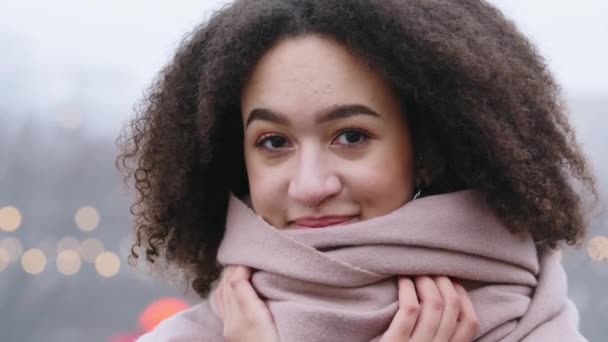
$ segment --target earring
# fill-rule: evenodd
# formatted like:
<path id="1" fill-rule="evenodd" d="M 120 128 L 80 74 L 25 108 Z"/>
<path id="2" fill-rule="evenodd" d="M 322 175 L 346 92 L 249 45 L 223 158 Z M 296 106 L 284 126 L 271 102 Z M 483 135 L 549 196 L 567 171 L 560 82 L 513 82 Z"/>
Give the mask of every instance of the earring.
<path id="1" fill-rule="evenodd" d="M 412 200 L 416 200 L 421 194 L 421 190 L 419 189 L 412 199 Z"/>

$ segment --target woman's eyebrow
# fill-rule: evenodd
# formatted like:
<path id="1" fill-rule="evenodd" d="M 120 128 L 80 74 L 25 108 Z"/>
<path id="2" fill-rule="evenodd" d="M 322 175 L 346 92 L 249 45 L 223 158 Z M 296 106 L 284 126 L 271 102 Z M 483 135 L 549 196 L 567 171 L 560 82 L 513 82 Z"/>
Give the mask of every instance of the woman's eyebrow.
<path id="1" fill-rule="evenodd" d="M 342 105 L 332 106 L 328 111 L 327 109 L 319 112 L 315 115 L 316 119 L 316 123 L 325 123 L 329 121 L 338 120 L 357 115 L 367 115 L 375 117 L 381 117 L 378 113 L 364 105 L 358 104 L 348 104 L 346 105 Z M 289 119 L 284 114 L 278 113 L 266 108 L 256 108 L 251 111 L 246 122 L 246 128 L 254 121 L 257 120 L 267 121 L 286 126 L 291 126 Z"/>
<path id="2" fill-rule="evenodd" d="M 290 122 L 286 116 L 282 114 L 271 111 L 273 110 L 262 108 L 256 108 L 251 111 L 248 117 L 245 127 L 247 127 L 254 121 L 259 120 L 263 121 L 267 121 L 285 126 L 291 126 Z"/>
<path id="3" fill-rule="evenodd" d="M 330 121 L 347 118 L 352 116 L 359 115 L 367 115 L 375 117 L 381 117 L 378 113 L 368 107 L 364 105 L 358 104 L 349 104 L 345 105 L 332 106 L 330 110 L 321 112 L 316 115 L 316 123 L 324 123 Z"/>

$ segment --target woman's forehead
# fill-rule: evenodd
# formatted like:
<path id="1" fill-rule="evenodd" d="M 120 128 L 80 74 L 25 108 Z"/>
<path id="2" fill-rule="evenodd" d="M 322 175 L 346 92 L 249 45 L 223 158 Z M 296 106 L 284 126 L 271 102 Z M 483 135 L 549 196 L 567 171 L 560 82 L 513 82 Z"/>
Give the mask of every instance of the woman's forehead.
<path id="1" fill-rule="evenodd" d="M 241 101 L 243 114 L 247 116 L 254 108 L 265 108 L 284 113 L 315 113 L 334 106 L 358 104 L 374 107 L 375 103 L 387 101 L 393 93 L 382 77 L 363 62 L 349 52 L 347 48 L 332 40 L 321 36 L 310 35 L 301 37 L 286 39 L 281 41 L 271 49 L 259 60 L 243 90 Z"/>

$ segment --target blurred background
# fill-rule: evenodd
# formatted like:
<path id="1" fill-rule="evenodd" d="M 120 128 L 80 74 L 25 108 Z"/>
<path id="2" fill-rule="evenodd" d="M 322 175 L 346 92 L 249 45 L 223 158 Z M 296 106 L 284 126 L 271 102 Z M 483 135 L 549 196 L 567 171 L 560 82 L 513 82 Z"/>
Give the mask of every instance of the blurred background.
<path id="1" fill-rule="evenodd" d="M 129 196 L 112 164 L 117 152 L 114 143 L 122 124 L 132 115 L 132 108 L 159 69 L 165 64 L 184 35 L 227 1 L 192 1 L 96 0 L 14 1 L 0 0 L 0 342 L 47 341 L 131 341 L 163 318 L 196 303 L 196 296 L 163 280 L 135 270 L 125 262 L 131 242 Z M 608 65 L 608 2 L 603 0 L 536 0 L 493 0 L 539 48 L 562 86 L 579 139 L 595 167 L 603 200 L 607 199 L 608 153 Z M 569 276 L 569 292 L 581 314 L 580 328 L 589 341 L 605 341 L 608 334 L 608 233 L 605 215 L 593 219 L 587 240 L 580 248 L 566 251 L 563 260 Z"/>

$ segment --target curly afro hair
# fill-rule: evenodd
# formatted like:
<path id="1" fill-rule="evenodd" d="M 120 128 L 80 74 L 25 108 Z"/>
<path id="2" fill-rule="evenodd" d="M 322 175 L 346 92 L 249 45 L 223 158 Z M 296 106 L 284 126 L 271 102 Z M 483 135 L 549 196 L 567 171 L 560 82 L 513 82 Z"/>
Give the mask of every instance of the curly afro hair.
<path id="1" fill-rule="evenodd" d="M 240 99 L 242 88 L 258 59 L 280 39 L 309 34 L 319 34 L 332 37 L 379 72 L 395 90 L 405 107 L 413 134 L 418 173 L 426 195 L 472 188 L 478 189 L 512 233 L 529 231 L 538 244 L 556 248 L 563 242 L 573 245 L 581 241 L 585 231 L 585 195 L 589 193 L 597 200 L 595 179 L 567 120 L 559 89 L 545 62 L 526 38 L 495 8 L 481 0 L 238 0 L 218 11 L 185 38 L 171 62 L 161 71 L 141 102 L 136 115 L 117 140 L 121 150 L 116 162 L 128 182 L 134 184 L 138 196 L 132 207 L 136 236 L 131 256 L 153 262 L 161 258 L 185 273 L 193 289 L 204 298 L 222 271 L 215 257 L 223 235 L 229 194 L 246 195 L 248 188 L 243 156 Z"/>

